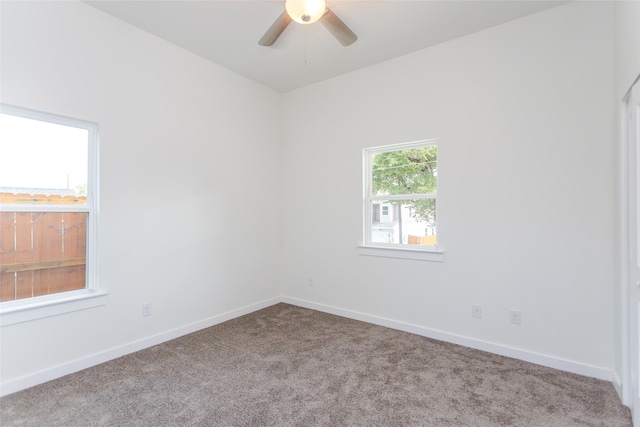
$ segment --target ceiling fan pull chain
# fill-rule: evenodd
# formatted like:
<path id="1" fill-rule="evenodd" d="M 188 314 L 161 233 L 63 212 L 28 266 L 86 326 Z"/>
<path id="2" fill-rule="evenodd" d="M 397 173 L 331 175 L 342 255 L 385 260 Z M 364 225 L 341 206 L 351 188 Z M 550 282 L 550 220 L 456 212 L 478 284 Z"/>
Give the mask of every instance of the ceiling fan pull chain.
<path id="1" fill-rule="evenodd" d="M 305 27 L 303 27 L 303 49 L 304 65 L 306 69 L 307 67 L 307 43 L 308 39 L 307 34 L 307 28 Z"/>

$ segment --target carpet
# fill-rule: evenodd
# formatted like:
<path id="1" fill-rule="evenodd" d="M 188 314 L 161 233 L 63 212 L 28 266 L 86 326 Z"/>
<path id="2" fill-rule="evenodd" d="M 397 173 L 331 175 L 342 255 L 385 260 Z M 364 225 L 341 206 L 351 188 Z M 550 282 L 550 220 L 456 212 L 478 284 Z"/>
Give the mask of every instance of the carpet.
<path id="1" fill-rule="evenodd" d="M 622 405 L 610 383 L 407 333 L 286 304 L 279 304 L 2 398 L 0 402 L 0 421 L 3 426 L 377 426 L 632 426 L 629 410 Z"/>

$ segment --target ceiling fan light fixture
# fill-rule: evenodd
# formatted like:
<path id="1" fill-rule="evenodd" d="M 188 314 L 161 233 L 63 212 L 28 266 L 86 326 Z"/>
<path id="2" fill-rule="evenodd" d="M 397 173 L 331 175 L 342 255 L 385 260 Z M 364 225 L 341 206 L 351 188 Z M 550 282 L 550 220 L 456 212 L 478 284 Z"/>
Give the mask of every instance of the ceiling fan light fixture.
<path id="1" fill-rule="evenodd" d="M 326 8 L 325 0 L 285 0 L 285 9 L 292 20 L 301 24 L 310 24 L 316 22 L 324 15 Z"/>

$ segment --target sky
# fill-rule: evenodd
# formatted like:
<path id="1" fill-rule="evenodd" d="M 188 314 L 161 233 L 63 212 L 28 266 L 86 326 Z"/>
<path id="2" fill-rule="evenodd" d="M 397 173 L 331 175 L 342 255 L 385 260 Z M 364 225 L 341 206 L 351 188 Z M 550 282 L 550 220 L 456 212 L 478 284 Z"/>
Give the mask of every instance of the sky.
<path id="1" fill-rule="evenodd" d="M 38 188 L 57 189 L 74 189 L 78 186 L 87 183 L 88 145 L 88 130 L 24 118 L 6 114 L 0 114 L 0 187 Z"/>

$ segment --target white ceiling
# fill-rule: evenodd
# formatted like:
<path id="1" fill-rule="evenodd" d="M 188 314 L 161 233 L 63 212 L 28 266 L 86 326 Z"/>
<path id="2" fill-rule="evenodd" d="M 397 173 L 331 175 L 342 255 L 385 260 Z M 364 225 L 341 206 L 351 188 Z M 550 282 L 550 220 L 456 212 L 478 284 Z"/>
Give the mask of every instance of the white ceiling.
<path id="1" fill-rule="evenodd" d="M 352 46 L 344 47 L 319 23 L 303 25 L 292 22 L 272 47 L 260 47 L 257 42 L 271 24 L 284 11 L 284 1 L 207 0 L 203 1 L 183 0 L 172 1 L 162 0 L 127 1 L 103 0 L 85 2 L 92 6 L 209 60 L 280 92 L 285 92 L 500 24 L 556 6 L 567 1 L 516 0 L 508 1 L 455 1 L 407 1 L 389 0 L 367 1 L 327 0 L 327 4 L 359 37 Z"/>

